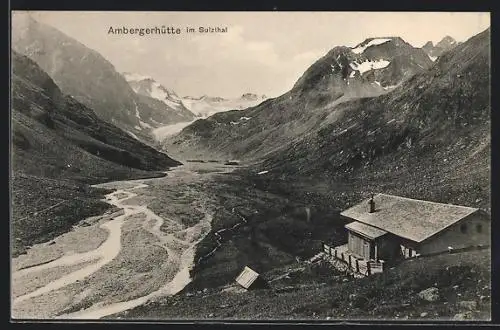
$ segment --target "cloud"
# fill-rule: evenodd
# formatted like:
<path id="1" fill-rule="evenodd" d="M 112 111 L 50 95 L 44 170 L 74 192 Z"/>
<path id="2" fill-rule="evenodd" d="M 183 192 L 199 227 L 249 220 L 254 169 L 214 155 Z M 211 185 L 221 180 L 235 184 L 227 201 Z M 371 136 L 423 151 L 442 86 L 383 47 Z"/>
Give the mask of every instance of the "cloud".
<path id="1" fill-rule="evenodd" d="M 195 52 L 203 57 L 204 61 L 209 62 L 218 62 L 222 61 L 251 63 L 269 66 L 276 65 L 280 60 L 274 44 L 268 41 L 252 40 L 247 40 L 244 35 L 245 29 L 241 26 L 238 25 L 234 26 L 230 26 L 227 33 L 201 34 L 195 36 L 190 40 Z"/>

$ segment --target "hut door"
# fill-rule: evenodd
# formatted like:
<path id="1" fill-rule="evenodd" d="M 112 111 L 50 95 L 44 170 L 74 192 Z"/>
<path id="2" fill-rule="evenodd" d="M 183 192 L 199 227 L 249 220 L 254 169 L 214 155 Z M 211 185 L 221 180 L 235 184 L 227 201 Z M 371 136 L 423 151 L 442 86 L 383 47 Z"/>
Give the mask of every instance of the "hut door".
<path id="1" fill-rule="evenodd" d="M 363 243 L 363 258 L 369 260 L 370 258 L 370 245 L 369 241 L 364 240 Z"/>

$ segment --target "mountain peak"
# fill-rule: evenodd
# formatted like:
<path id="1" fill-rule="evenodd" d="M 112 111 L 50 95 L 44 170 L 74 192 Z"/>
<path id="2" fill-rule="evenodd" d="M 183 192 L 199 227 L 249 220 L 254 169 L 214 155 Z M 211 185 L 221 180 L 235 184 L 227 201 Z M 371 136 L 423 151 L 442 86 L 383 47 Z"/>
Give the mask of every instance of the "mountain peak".
<path id="1" fill-rule="evenodd" d="M 431 41 L 429 41 L 423 45 L 422 48 L 425 49 L 429 49 L 434 47 L 434 43 Z"/>
<path id="2" fill-rule="evenodd" d="M 397 47 L 404 45 L 410 45 L 400 37 L 392 36 L 388 36 L 390 37 L 371 37 L 366 39 L 362 42 L 354 47 L 350 48 L 352 49 L 350 50 L 356 54 L 361 54 L 367 49 L 370 47 L 385 44 L 391 42 Z"/>
<path id="3" fill-rule="evenodd" d="M 324 94 L 326 98 L 337 98 L 363 95 L 368 96 L 386 92 L 413 74 L 430 66 L 432 62 L 422 50 L 414 47 L 401 38 L 394 36 L 376 37 L 368 38 L 354 47 L 336 46 L 311 66 L 306 71 L 296 83 L 292 89 L 293 93 L 319 93 Z"/>
<path id="4" fill-rule="evenodd" d="M 456 40 L 453 38 L 449 36 L 445 36 L 441 41 L 436 44 L 436 47 L 446 48 L 452 45 L 456 44 Z"/>
<path id="5" fill-rule="evenodd" d="M 432 41 L 427 42 L 422 48 L 423 51 L 428 55 L 430 59 L 434 61 L 437 57 L 441 56 L 444 52 L 448 51 L 455 47 L 458 44 L 455 39 L 449 36 L 445 36 L 444 38 L 435 45 L 434 45 Z"/>

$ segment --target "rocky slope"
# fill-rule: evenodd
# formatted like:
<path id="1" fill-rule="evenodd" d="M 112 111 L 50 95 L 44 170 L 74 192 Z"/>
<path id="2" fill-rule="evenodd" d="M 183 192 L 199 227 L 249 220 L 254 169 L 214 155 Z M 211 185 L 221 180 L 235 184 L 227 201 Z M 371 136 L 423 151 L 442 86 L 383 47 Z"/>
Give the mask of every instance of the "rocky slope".
<path id="1" fill-rule="evenodd" d="M 223 153 L 235 158 L 245 158 L 263 157 L 269 152 L 283 147 L 296 138 L 319 126 L 333 111 L 336 105 L 350 99 L 384 94 L 393 89 L 416 73 L 429 68 L 433 63 L 422 50 L 414 47 L 397 37 L 371 38 L 352 48 L 340 46 L 334 48 L 310 67 L 296 83 L 292 90 L 277 98 L 267 100 L 254 107 L 241 111 L 233 111 L 216 114 L 204 120 L 199 120 L 184 129 L 168 146 L 179 150 L 196 149 L 202 152 L 207 149 Z"/>
<path id="2" fill-rule="evenodd" d="M 331 268 L 325 263 L 312 264 L 307 262 L 293 263 L 262 274 L 270 288 L 246 291 L 233 281 L 222 287 L 204 289 L 188 288 L 176 296 L 168 297 L 128 311 L 113 315 L 109 319 L 187 319 L 222 320 L 311 320 L 323 322 L 337 322 L 343 320 L 411 320 L 415 322 L 439 320 L 444 321 L 490 321 L 492 316 L 491 299 L 491 272 L 489 251 L 474 251 L 461 254 L 439 256 L 426 259 L 406 261 L 398 267 L 389 269 L 383 273 L 359 279 L 354 279 Z M 427 296 L 425 292 L 433 292 Z"/>
<path id="3" fill-rule="evenodd" d="M 15 13 L 12 20 L 12 46 L 14 50 L 28 57 L 37 63 L 55 82 L 61 89 L 63 93 L 70 95 L 86 106 L 94 110 L 100 118 L 121 128 L 144 140 L 150 139 L 149 131 L 160 124 L 156 124 L 155 120 L 167 124 L 169 108 L 146 97 L 136 94 L 122 75 L 117 71 L 113 65 L 100 54 L 54 28 L 35 20 L 25 13 Z"/>
<path id="4" fill-rule="evenodd" d="M 459 44 L 452 37 L 448 36 L 446 36 L 439 42 L 435 45 L 434 45 L 432 41 L 427 42 L 422 48 L 422 49 L 429 57 L 432 61 L 435 61 L 437 57 L 441 56 L 443 53 L 452 49 Z"/>
<path id="5" fill-rule="evenodd" d="M 159 175 L 170 167 L 178 165 L 178 162 L 133 138 L 119 128 L 102 120 L 90 109 L 71 96 L 65 95 L 50 77 L 33 60 L 12 51 L 12 133 L 13 235 L 16 239 L 15 246 L 18 250 L 34 242 L 52 237 L 83 218 L 106 209 L 107 205 L 97 200 L 102 196 L 100 190 L 90 188 L 87 184 L 125 178 L 135 178 Z M 38 212 L 49 207 L 51 212 Z"/>

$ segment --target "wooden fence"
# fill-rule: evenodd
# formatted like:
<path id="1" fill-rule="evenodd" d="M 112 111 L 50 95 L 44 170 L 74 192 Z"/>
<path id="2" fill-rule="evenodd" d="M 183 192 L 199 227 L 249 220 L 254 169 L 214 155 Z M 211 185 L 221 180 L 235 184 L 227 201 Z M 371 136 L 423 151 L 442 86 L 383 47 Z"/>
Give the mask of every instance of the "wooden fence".
<path id="1" fill-rule="evenodd" d="M 414 256 L 406 258 L 404 259 L 406 260 L 411 259 L 424 258 L 436 256 L 446 254 L 450 254 L 461 253 L 479 250 L 489 249 L 491 245 L 472 245 L 474 246 L 469 246 L 464 248 L 454 249 L 449 249 L 445 251 L 430 253 L 422 255 L 418 254 Z"/>
<path id="2" fill-rule="evenodd" d="M 347 269 L 365 276 L 371 275 L 376 273 L 380 273 L 384 271 L 384 263 L 382 260 L 378 261 L 368 260 L 358 258 L 349 253 L 345 245 L 342 246 L 332 247 L 322 242 L 324 254 L 335 260 L 343 263 Z M 423 255 L 417 255 L 403 259 L 408 260 L 431 257 L 439 255 L 461 253 L 472 251 L 481 250 L 490 248 L 490 245 L 476 245 L 458 249 L 450 249 L 446 251 L 431 253 Z"/>
<path id="3" fill-rule="evenodd" d="M 377 261 L 361 259 L 354 256 L 346 250 L 328 246 L 327 244 L 323 243 L 323 252 L 327 255 L 335 259 L 344 263 L 351 270 L 357 273 L 367 276 L 371 275 L 371 274 L 383 272 L 384 268 L 383 265 L 385 264 L 381 261 L 377 262 Z"/>

